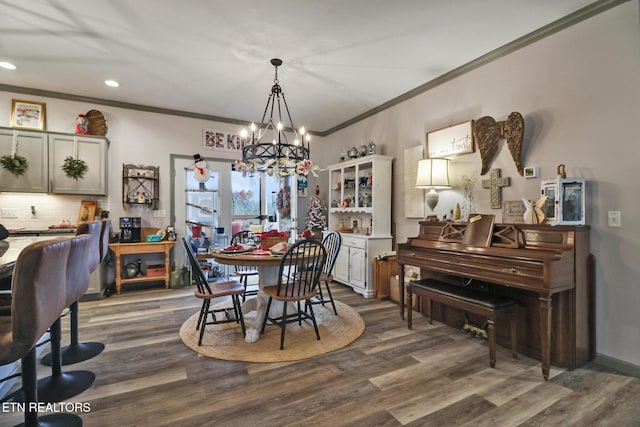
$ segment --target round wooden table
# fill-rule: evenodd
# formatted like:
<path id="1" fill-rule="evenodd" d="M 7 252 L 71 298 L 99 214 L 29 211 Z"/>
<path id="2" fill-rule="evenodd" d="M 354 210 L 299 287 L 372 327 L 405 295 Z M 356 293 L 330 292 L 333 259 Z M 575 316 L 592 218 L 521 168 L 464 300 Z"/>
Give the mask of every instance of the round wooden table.
<path id="1" fill-rule="evenodd" d="M 256 342 L 259 338 L 264 318 L 269 297 L 262 290 L 264 286 L 273 285 L 277 284 L 278 280 L 278 272 L 282 257 L 278 256 L 274 256 L 267 252 L 253 253 L 255 252 L 235 253 L 214 252 L 214 253 L 196 255 L 200 259 L 214 259 L 218 264 L 256 267 L 259 274 L 259 279 L 258 283 L 259 287 L 258 296 L 254 299 L 247 299 L 242 306 L 243 315 L 252 311 L 257 311 L 256 319 L 251 325 L 248 321 L 245 338 L 245 341 L 251 343 Z M 275 310 L 282 311 L 282 305 L 279 306 L 274 300 L 270 311 Z"/>

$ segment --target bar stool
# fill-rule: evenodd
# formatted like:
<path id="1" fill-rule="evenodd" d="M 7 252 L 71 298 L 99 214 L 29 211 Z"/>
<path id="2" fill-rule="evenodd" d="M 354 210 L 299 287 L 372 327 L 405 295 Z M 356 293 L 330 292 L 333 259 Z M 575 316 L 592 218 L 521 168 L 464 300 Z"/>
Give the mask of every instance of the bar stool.
<path id="1" fill-rule="evenodd" d="M 105 348 L 104 344 L 97 342 L 91 342 L 83 343 L 79 342 L 78 333 L 78 321 L 79 301 L 89 287 L 90 281 L 90 277 L 88 277 L 86 283 L 77 284 L 72 287 L 72 293 L 69 297 L 70 333 L 70 344 L 61 349 L 62 361 L 62 365 L 70 365 L 91 359 L 101 353 Z M 77 227 L 76 235 L 89 234 L 92 242 L 88 257 L 87 264 L 90 274 L 98 267 L 103 258 L 104 259 L 108 250 L 108 242 L 110 226 L 110 220 L 105 220 L 82 223 Z M 42 358 L 41 363 L 47 366 L 51 366 L 52 362 L 52 354 L 50 353 Z"/>
<path id="2" fill-rule="evenodd" d="M 62 372 L 61 331 L 61 317 L 59 311 L 59 316 L 50 328 L 51 358 L 51 375 L 38 381 L 38 391 L 39 401 L 47 403 L 60 402 L 76 396 L 90 387 L 95 380 L 95 375 L 89 371 L 81 370 L 66 372 Z M 64 306 L 68 308 L 70 301 L 73 301 L 78 290 L 88 286 L 89 274 L 87 258 L 95 247 L 93 240 L 89 234 L 72 237 L 62 237 L 53 241 L 69 241 L 70 247 L 66 264 Z M 24 396 L 20 393 L 14 400 L 23 402 Z"/>
<path id="3" fill-rule="evenodd" d="M 12 307 L 11 316 L 0 317 L 0 366 L 21 359 L 22 392 L 26 403 L 24 414 L 25 426 L 43 425 L 71 427 L 83 425 L 81 418 L 75 414 L 57 413 L 38 418 L 37 405 L 39 401 L 35 347 L 38 340 L 55 322 L 59 322 L 60 313 L 66 307 L 66 267 L 72 243 L 70 239 L 36 242 L 26 247 L 19 255 L 14 268 L 12 282 Z"/>

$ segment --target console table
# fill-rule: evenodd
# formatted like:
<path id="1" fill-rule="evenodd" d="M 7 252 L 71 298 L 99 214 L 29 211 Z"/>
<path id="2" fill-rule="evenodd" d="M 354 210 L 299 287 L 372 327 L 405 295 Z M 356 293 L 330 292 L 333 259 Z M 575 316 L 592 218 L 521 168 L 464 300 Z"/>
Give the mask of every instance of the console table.
<path id="1" fill-rule="evenodd" d="M 120 294 L 122 284 L 129 283 L 142 282 L 159 281 L 164 280 L 166 288 L 169 288 L 170 280 L 170 252 L 176 241 L 162 241 L 160 242 L 119 243 L 110 243 L 109 248 L 114 252 L 116 260 L 116 293 Z M 165 273 L 164 278 L 161 276 L 142 276 L 131 278 L 122 278 L 122 269 L 121 256 L 131 254 L 142 254 L 145 253 L 164 253 L 164 259 Z"/>

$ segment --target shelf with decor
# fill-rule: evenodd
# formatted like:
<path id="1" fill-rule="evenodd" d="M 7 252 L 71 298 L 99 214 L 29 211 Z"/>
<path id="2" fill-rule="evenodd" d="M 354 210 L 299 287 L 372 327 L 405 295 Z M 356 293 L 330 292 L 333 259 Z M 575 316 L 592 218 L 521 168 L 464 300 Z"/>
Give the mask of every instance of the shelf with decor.
<path id="1" fill-rule="evenodd" d="M 223 248 L 227 245 L 228 237 L 225 231 L 224 227 L 220 227 L 219 185 L 220 175 L 218 171 L 209 171 L 207 181 L 199 181 L 195 178 L 192 169 L 185 169 L 185 227 L 184 234 L 196 254 L 206 254 L 213 250 Z M 217 263 L 212 259 L 207 259 L 199 261 L 210 281 L 223 279 L 227 273 L 225 266 Z"/>
<path id="2" fill-rule="evenodd" d="M 391 217 L 392 157 L 380 155 L 368 155 L 329 166 L 329 180 L 330 196 L 328 214 L 328 229 L 342 232 L 342 248 L 334 268 L 334 280 L 352 287 L 354 291 L 368 298 L 374 297 L 373 262 L 378 255 L 393 250 L 393 239 L 391 235 Z"/>
<path id="3" fill-rule="evenodd" d="M 139 205 L 148 206 L 155 210 L 159 208 L 159 167 L 128 164 L 123 164 L 123 203 L 130 205 Z"/>

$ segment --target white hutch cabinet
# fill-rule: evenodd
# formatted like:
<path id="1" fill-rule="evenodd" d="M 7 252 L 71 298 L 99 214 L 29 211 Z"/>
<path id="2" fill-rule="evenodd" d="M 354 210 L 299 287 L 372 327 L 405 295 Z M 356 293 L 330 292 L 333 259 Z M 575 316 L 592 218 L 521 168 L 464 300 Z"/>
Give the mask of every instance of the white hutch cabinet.
<path id="1" fill-rule="evenodd" d="M 381 254 L 392 250 L 391 219 L 392 157 L 380 155 L 369 155 L 329 166 L 329 183 L 330 193 L 328 223 L 329 230 L 338 230 L 342 237 L 342 245 L 333 272 L 334 280 L 350 286 L 358 293 L 368 298 L 374 297 L 373 266 L 375 257 Z"/>

